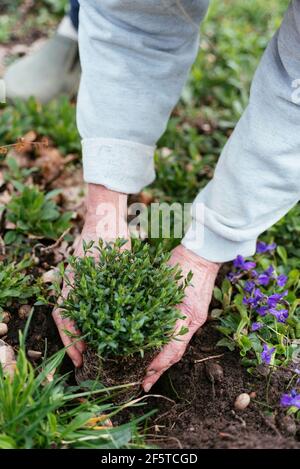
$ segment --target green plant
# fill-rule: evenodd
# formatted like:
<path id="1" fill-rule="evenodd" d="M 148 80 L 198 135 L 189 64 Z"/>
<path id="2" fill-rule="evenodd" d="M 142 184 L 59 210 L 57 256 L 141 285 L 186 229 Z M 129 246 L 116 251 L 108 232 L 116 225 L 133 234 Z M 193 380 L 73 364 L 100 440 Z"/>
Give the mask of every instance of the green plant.
<path id="1" fill-rule="evenodd" d="M 123 242 L 119 240 L 114 244 L 105 245 L 100 239 L 99 246 L 95 247 L 99 253 L 99 259 L 95 260 L 94 256 L 88 255 L 81 258 L 70 257 L 70 266 L 74 272 L 74 280 L 70 291 L 62 306 L 64 315 L 74 320 L 77 324 L 89 345 L 102 357 L 121 356 L 127 356 L 139 352 L 143 355 L 146 350 L 154 350 L 159 348 L 170 340 L 174 335 L 175 322 L 183 316 L 176 307 L 183 300 L 185 289 L 191 278 L 191 274 L 178 286 L 178 282 L 181 278 L 181 272 L 178 267 L 172 267 L 167 264 L 171 254 L 163 253 L 160 248 L 153 255 L 148 244 L 144 244 L 134 239 L 132 251 L 121 250 Z M 84 247 L 87 255 L 92 246 L 90 244 Z M 187 330 L 180 330 L 179 335 L 184 334 Z"/>
<path id="2" fill-rule="evenodd" d="M 45 359 L 39 368 L 35 370 L 26 357 L 24 340 L 21 335 L 20 340 L 21 344 L 17 359 L 15 371 L 13 378 L 5 375 L 0 364 L 0 449 L 29 449 L 74 448 L 107 449 L 116 448 L 145 447 L 142 436 L 138 434 L 138 425 L 145 417 L 133 419 L 127 424 L 111 427 L 105 426 L 105 421 L 111 418 L 130 404 L 118 407 L 114 406 L 108 402 L 106 391 L 102 389 L 93 389 L 83 392 L 76 387 L 66 385 L 66 376 L 61 376 L 58 371 L 65 354 L 64 350 L 58 352 L 49 359 Z"/>
<path id="3" fill-rule="evenodd" d="M 51 199 L 60 192 L 56 190 L 52 191 L 46 194 L 34 186 L 26 186 L 20 183 L 14 182 L 20 193 L 13 196 L 6 208 L 6 219 L 15 225 L 15 228 L 6 233 L 4 239 L 7 244 L 15 243 L 21 240 L 25 236 L 29 235 L 40 238 L 53 239 L 57 239 L 70 225 L 70 220 L 73 212 L 66 212 L 61 214 L 59 208 L 55 202 Z"/>
<path id="4" fill-rule="evenodd" d="M 300 272 L 296 269 L 290 270 L 277 263 L 279 258 L 280 262 L 284 252 L 281 247 L 277 247 L 278 257 L 272 254 L 277 246 L 273 243 L 269 245 L 263 242 L 259 242 L 255 258 L 246 261 L 242 256 L 238 256 L 234 263 L 233 271 L 224 279 L 220 288 L 216 287 L 214 293 L 215 298 L 221 302 L 222 308 L 213 310 L 212 315 L 219 318 L 220 324 L 216 327 L 226 337 L 219 341 L 218 345 L 227 347 L 231 350 L 238 348 L 246 366 L 253 367 L 261 363 L 274 366 L 293 364 L 293 360 L 300 352 L 299 342 L 300 336 L 300 310 L 299 306 Z"/>
<path id="5" fill-rule="evenodd" d="M 33 130 L 40 136 L 45 136 L 50 138 L 63 154 L 72 153 L 80 154 L 81 148 L 80 140 L 76 125 L 75 112 L 75 106 L 70 103 L 68 98 L 64 96 L 45 105 L 41 105 L 33 97 L 26 101 L 16 100 L 13 105 L 8 105 L 1 111 L 0 128 L 0 141 L 4 144 L 13 144 L 22 136 L 28 132 Z"/>
<path id="6" fill-rule="evenodd" d="M 7 166 L 7 170 L 4 174 L 4 179 L 6 182 L 10 182 L 14 183 L 16 181 L 23 183 L 22 182 L 26 181 L 27 178 L 33 173 L 37 171 L 37 168 L 22 168 L 18 163 L 15 158 L 11 157 L 6 157 L 5 162 Z"/>
<path id="7" fill-rule="evenodd" d="M 31 266 L 32 262 L 29 257 L 24 257 L 24 259 L 18 263 L 10 262 L 11 263 L 4 262 L 0 262 L 0 322 L 1 320 L 1 311 L 10 306 L 13 302 L 17 302 L 20 304 L 25 303 L 29 298 L 34 297 L 38 294 L 39 288 L 34 284 L 32 276 L 26 274 L 26 269 Z"/>

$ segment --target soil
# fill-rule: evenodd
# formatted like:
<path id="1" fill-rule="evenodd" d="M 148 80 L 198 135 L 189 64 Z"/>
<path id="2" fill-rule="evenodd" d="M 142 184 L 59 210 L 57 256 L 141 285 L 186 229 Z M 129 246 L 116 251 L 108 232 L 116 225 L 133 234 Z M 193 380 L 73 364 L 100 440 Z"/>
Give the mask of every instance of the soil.
<path id="1" fill-rule="evenodd" d="M 173 403 L 163 398 L 151 398 L 144 410 L 157 407 L 158 411 L 153 419 L 150 431 L 152 435 L 151 442 L 163 448 L 241 448 L 245 449 L 280 448 L 300 448 L 300 425 L 295 423 L 293 417 L 287 417 L 284 411 L 278 406 L 282 394 L 291 376 L 291 372 L 286 370 L 274 373 L 268 378 L 265 369 L 258 370 L 256 376 L 250 375 L 241 364 L 239 355 L 215 346 L 220 338 L 212 321 L 206 324 L 193 339 L 188 351 L 181 361 L 170 370 L 151 391 L 154 394 L 160 394 L 173 400 Z M 244 411 L 235 411 L 234 406 L 235 399 L 242 393 L 254 393 L 249 406 Z M 206 359 L 198 364 L 194 361 Z M 222 354 L 220 358 L 210 358 Z"/>
<path id="2" fill-rule="evenodd" d="M 75 374 L 77 383 L 80 384 L 85 381 L 99 379 L 104 386 L 108 388 L 132 383 L 130 388 L 121 389 L 117 392 L 112 392 L 112 400 L 117 403 L 126 402 L 137 397 L 141 394 L 141 390 L 140 383 L 145 374 L 147 368 L 155 354 L 145 354 L 143 359 L 140 354 L 137 354 L 132 357 L 119 357 L 115 359 L 109 359 L 101 360 L 97 354 L 91 350 L 87 350 L 84 355 L 82 368 L 76 370 Z"/>
<path id="3" fill-rule="evenodd" d="M 158 397 L 147 397 L 145 406 L 136 408 L 135 414 L 145 413 L 154 408 L 158 410 L 148 423 L 148 440 L 150 444 L 163 448 L 225 448 L 229 449 L 240 448 L 246 449 L 277 448 L 300 448 L 300 426 L 279 407 L 280 398 L 291 376 L 290 370 L 281 370 L 268 376 L 264 368 L 258 370 L 255 376 L 249 374 L 241 364 L 239 354 L 215 346 L 219 338 L 214 321 L 208 321 L 194 338 L 187 352 L 181 361 L 170 369 L 150 392 Z M 49 307 L 36 307 L 27 338 L 27 348 L 43 352 L 47 351 L 48 357 L 62 346 L 51 316 Z M 16 348 L 18 343 L 18 329 L 24 329 L 25 321 L 14 315 L 10 323 L 9 334 L 5 340 Z M 242 393 L 251 393 L 251 404 L 243 411 L 234 410 L 235 399 Z M 124 379 L 124 364 L 114 364 L 114 374 L 119 373 L 122 383 Z M 72 366 L 67 356 L 63 368 L 64 372 L 72 370 Z M 130 414 L 123 415 L 122 419 L 129 419 L 133 412 L 131 407 Z M 136 363 L 135 372 L 142 363 Z M 74 383 L 74 374 L 70 378 Z"/>

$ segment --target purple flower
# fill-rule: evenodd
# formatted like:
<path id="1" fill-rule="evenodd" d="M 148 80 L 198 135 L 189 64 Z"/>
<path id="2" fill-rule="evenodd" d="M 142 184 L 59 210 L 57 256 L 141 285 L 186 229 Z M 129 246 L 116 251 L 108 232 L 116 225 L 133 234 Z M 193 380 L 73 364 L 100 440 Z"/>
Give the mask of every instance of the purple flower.
<path id="1" fill-rule="evenodd" d="M 255 287 L 255 283 L 252 281 L 246 281 L 244 286 L 244 290 L 249 293 L 253 293 L 251 292 L 253 291 Z"/>
<path id="2" fill-rule="evenodd" d="M 276 244 L 274 243 L 268 245 L 267 243 L 260 241 L 258 241 L 257 244 L 256 249 L 256 253 L 260 254 L 272 251 L 276 248 Z"/>
<path id="3" fill-rule="evenodd" d="M 269 311 L 268 307 L 266 306 L 261 306 L 259 307 L 258 307 L 256 311 L 259 315 L 263 317 L 266 316 Z"/>
<path id="4" fill-rule="evenodd" d="M 279 275 L 276 280 L 278 286 L 280 287 L 284 287 L 286 284 L 288 279 L 286 275 L 282 274 L 283 275 Z"/>
<path id="5" fill-rule="evenodd" d="M 269 284 L 270 280 L 270 276 L 265 273 L 259 275 L 257 280 L 260 285 L 267 286 Z"/>
<path id="6" fill-rule="evenodd" d="M 236 259 L 233 262 L 234 267 L 238 269 L 248 271 L 256 267 L 256 263 L 254 262 L 249 261 L 245 261 L 244 257 L 240 255 L 238 255 Z"/>
<path id="7" fill-rule="evenodd" d="M 263 351 L 261 354 L 261 358 L 264 363 L 268 365 L 270 365 L 271 360 L 272 356 L 275 351 L 275 347 L 271 348 L 270 348 L 265 344 L 263 344 Z"/>
<path id="8" fill-rule="evenodd" d="M 250 305 L 255 307 L 258 306 L 259 303 L 264 297 L 263 293 L 258 289 L 256 289 L 252 292 L 252 296 L 250 297 L 244 297 L 243 300 L 243 304 Z"/>
<path id="9" fill-rule="evenodd" d="M 267 275 L 272 276 L 274 272 L 274 268 L 271 264 L 265 272 Z"/>
<path id="10" fill-rule="evenodd" d="M 281 398 L 281 405 L 287 407 L 289 407 L 293 406 L 298 408 L 299 410 L 300 408 L 300 394 L 297 394 L 296 390 L 293 390 L 289 393 L 291 394 L 284 394 Z"/>
<path id="11" fill-rule="evenodd" d="M 270 311 L 271 314 L 276 317 L 277 321 L 281 323 L 285 323 L 287 319 L 289 314 L 287 309 L 277 310 L 273 308 L 271 308 Z"/>
<path id="12" fill-rule="evenodd" d="M 262 323 L 254 322 L 252 325 L 251 330 L 254 332 L 259 330 L 264 327 L 263 326 L 263 324 Z"/>
<path id="13" fill-rule="evenodd" d="M 269 307 L 272 308 L 276 308 L 277 304 L 281 301 L 284 295 L 281 293 L 275 293 L 268 297 L 267 302 Z"/>

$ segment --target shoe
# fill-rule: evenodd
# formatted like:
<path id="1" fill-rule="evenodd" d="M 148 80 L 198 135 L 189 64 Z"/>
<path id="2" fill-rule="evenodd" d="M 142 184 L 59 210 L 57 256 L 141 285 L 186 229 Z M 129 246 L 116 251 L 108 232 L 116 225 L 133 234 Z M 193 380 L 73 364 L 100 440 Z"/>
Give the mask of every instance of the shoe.
<path id="1" fill-rule="evenodd" d="M 26 100 L 33 95 L 40 103 L 45 103 L 62 94 L 66 94 L 72 97 L 76 95 L 79 84 L 81 71 L 79 59 L 78 45 L 77 41 L 56 33 L 53 37 L 48 40 L 38 51 L 18 60 L 8 67 L 4 77 L 6 88 L 6 96 L 9 101 L 18 98 Z"/>

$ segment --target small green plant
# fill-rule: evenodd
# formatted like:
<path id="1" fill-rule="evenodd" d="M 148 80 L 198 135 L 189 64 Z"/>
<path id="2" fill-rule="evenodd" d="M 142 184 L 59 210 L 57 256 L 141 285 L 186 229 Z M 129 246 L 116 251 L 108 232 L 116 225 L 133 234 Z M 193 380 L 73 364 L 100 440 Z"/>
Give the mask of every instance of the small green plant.
<path id="1" fill-rule="evenodd" d="M 30 235 L 37 238 L 56 239 L 65 232 L 70 225 L 71 212 L 60 213 L 59 206 L 51 199 L 60 192 L 55 190 L 46 194 L 34 186 L 26 186 L 20 183 L 15 183 L 20 193 L 13 196 L 6 209 L 6 219 L 15 225 L 15 228 L 7 232 L 4 239 L 6 244 L 16 243 L 21 240 L 26 236 Z"/>
<path id="2" fill-rule="evenodd" d="M 47 104 L 42 105 L 33 98 L 31 98 L 26 101 L 16 100 L 13 105 L 8 105 L 1 111 L 0 128 L 0 141 L 4 144 L 14 144 L 20 137 L 33 130 L 41 137 L 45 136 L 51 139 L 55 145 L 60 150 L 62 154 L 74 153 L 79 155 L 81 150 L 80 138 L 76 127 L 75 110 L 75 106 L 71 104 L 68 98 L 64 96 Z"/>
<path id="3" fill-rule="evenodd" d="M 7 166 L 7 170 L 4 174 L 4 178 L 5 182 L 10 182 L 15 183 L 16 181 L 21 183 L 25 181 L 31 174 L 37 171 L 37 168 L 22 168 L 18 163 L 15 158 L 11 157 L 7 157 L 5 161 L 5 162 Z"/>
<path id="4" fill-rule="evenodd" d="M 63 349 L 45 361 L 35 371 L 26 357 L 24 341 L 22 335 L 20 339 L 21 344 L 13 377 L 5 376 L 0 363 L 0 449 L 39 449 L 80 448 L 101 449 L 145 447 L 142 436 L 138 432 L 138 423 L 146 417 L 133 419 L 127 424 L 112 427 L 106 426 L 105 422 L 121 411 L 123 407 L 117 407 L 108 402 L 107 393 L 102 389 L 90 389 L 84 392 L 75 386 L 70 387 L 66 383 L 67 376 L 61 376 L 58 371 L 65 354 Z"/>
<path id="5" fill-rule="evenodd" d="M 0 262 L 0 322 L 1 320 L 1 312 L 4 309 L 9 307 L 12 303 L 17 302 L 20 304 L 26 303 L 29 298 L 35 297 L 38 293 L 39 289 L 33 282 L 32 276 L 26 274 L 26 269 L 31 266 L 32 263 L 29 257 L 24 257 L 24 259 L 18 263 L 14 263 Z"/>
<path id="6" fill-rule="evenodd" d="M 100 239 L 99 246 L 93 248 L 98 250 L 99 256 L 97 260 L 92 255 L 87 255 L 81 258 L 70 257 L 70 265 L 74 273 L 74 280 L 67 298 L 63 304 L 64 315 L 74 320 L 80 329 L 88 344 L 102 357 L 128 356 L 138 352 L 143 356 L 145 351 L 158 349 L 169 341 L 174 335 L 175 322 L 182 316 L 176 306 L 182 302 L 185 289 L 191 278 L 191 273 L 181 284 L 177 284 L 182 278 L 181 272 L 178 267 L 170 267 L 167 262 L 170 257 L 170 253 L 163 253 L 160 248 L 152 255 L 149 244 L 143 244 L 138 240 L 134 240 L 132 251 L 120 250 L 124 241 L 119 240 L 114 244 L 105 245 Z M 92 247 L 91 244 L 85 247 L 86 255 Z M 182 329 L 179 334 L 186 334 L 186 330 Z"/>

